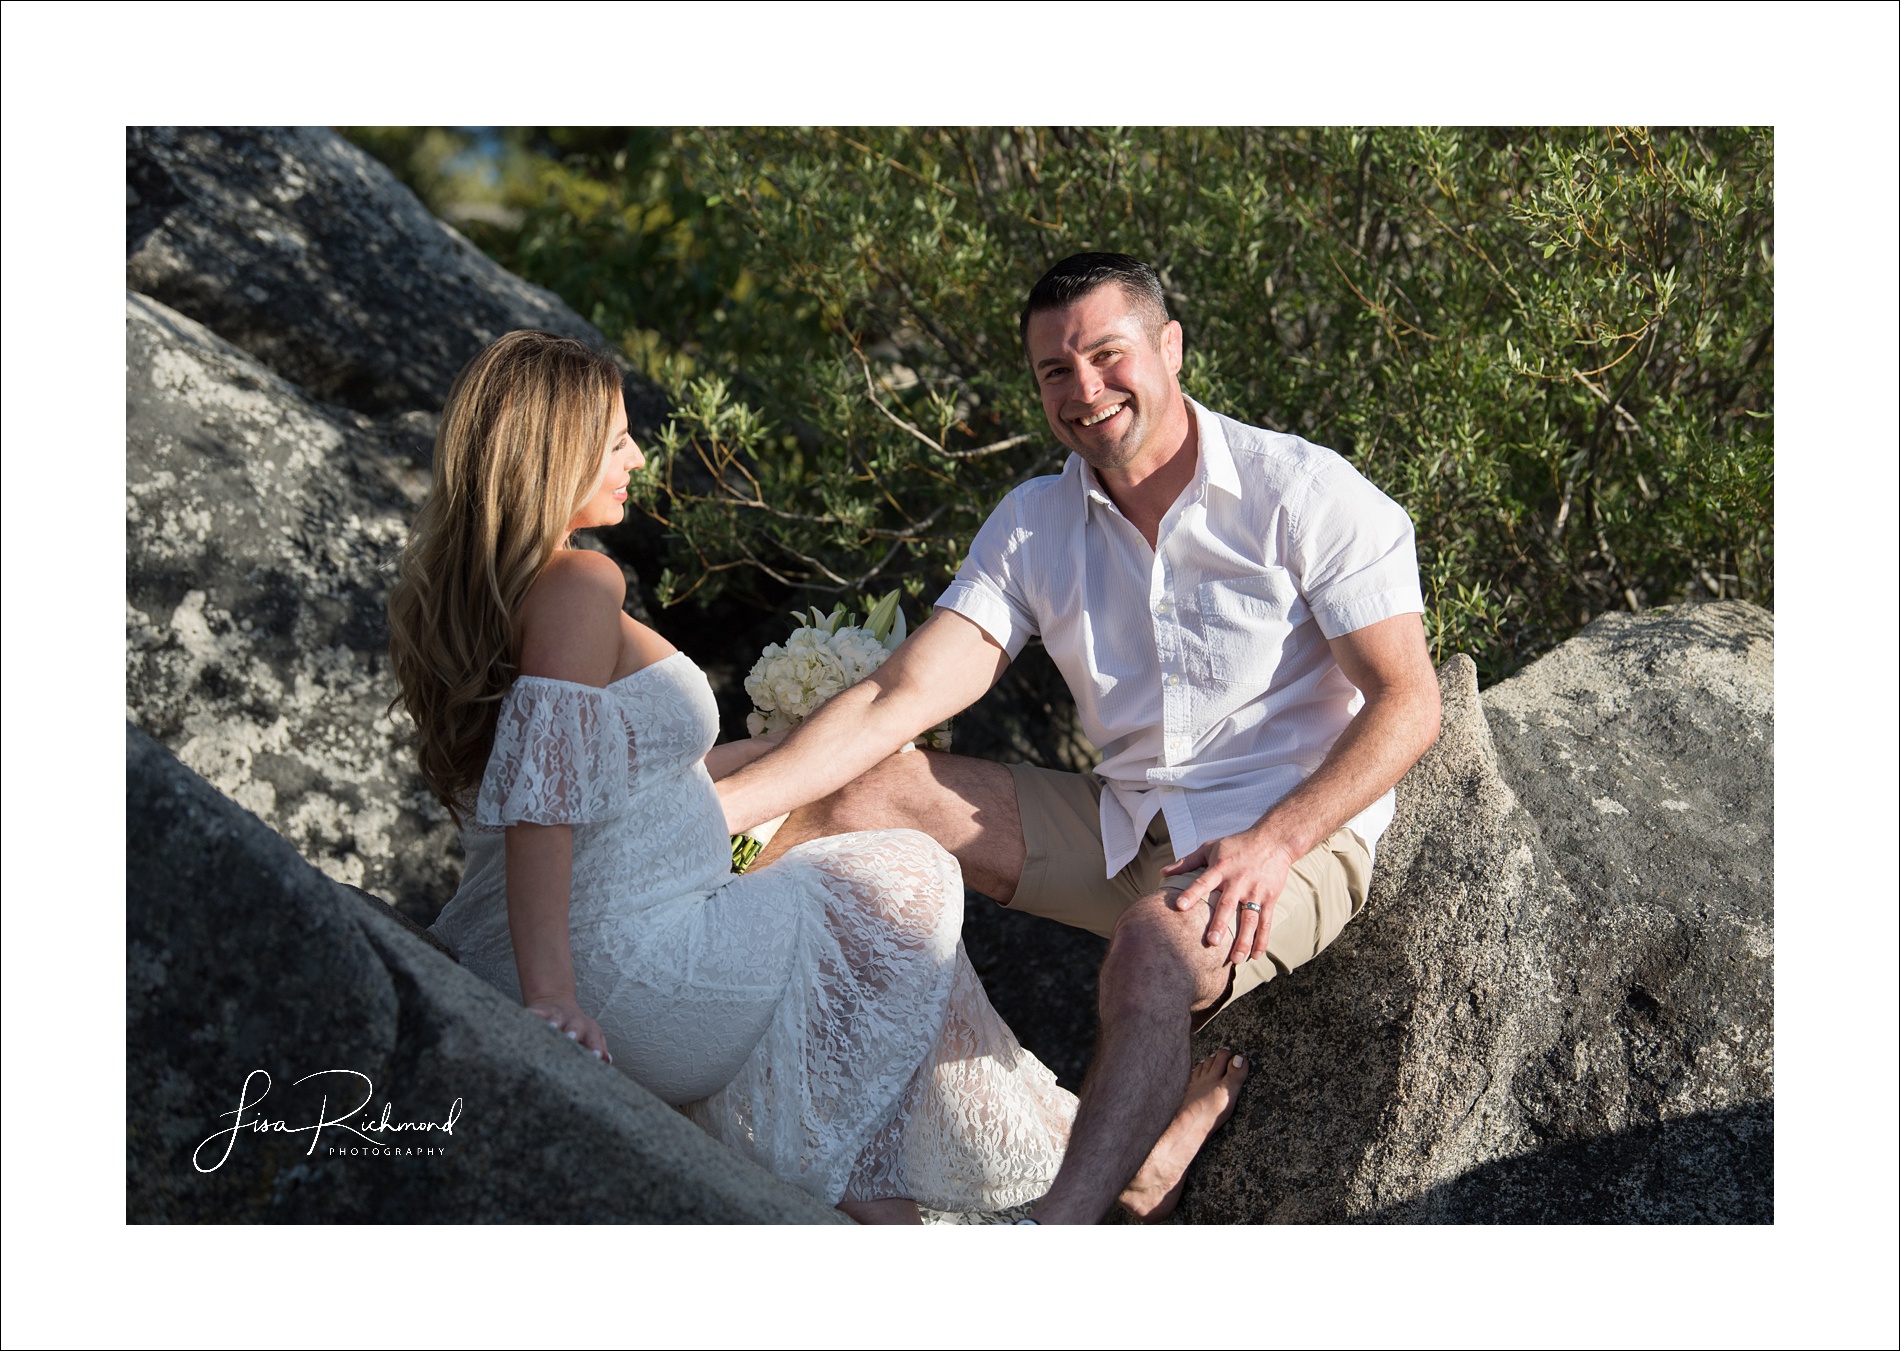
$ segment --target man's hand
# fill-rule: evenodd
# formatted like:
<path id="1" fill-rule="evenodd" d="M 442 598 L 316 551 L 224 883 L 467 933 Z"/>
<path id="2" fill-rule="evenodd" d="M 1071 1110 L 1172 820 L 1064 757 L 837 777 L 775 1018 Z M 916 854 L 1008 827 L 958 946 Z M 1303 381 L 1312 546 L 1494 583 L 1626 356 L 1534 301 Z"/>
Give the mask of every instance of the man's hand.
<path id="1" fill-rule="evenodd" d="M 1295 859 L 1282 843 L 1257 827 L 1206 843 L 1160 871 L 1163 876 L 1174 876 L 1200 868 L 1206 869 L 1184 889 L 1172 894 L 1169 904 L 1183 913 L 1206 901 L 1211 912 L 1203 938 L 1204 946 L 1217 947 L 1233 938 L 1223 964 L 1233 965 L 1257 958 L 1266 952 L 1275 906 Z"/>
<path id="2" fill-rule="evenodd" d="M 1249 829 L 1206 843 L 1161 872 L 1168 877 L 1205 867 L 1205 872 L 1170 900 L 1175 909 L 1185 911 L 1214 895 L 1203 943 L 1212 948 L 1234 937 L 1226 961 L 1236 963 L 1259 957 L 1266 951 L 1274 910 L 1292 865 L 1395 784 L 1438 735 L 1440 717 L 1439 694 L 1419 615 L 1407 613 L 1382 620 L 1329 641 L 1342 672 L 1364 695 L 1365 702 L 1314 773 Z"/>

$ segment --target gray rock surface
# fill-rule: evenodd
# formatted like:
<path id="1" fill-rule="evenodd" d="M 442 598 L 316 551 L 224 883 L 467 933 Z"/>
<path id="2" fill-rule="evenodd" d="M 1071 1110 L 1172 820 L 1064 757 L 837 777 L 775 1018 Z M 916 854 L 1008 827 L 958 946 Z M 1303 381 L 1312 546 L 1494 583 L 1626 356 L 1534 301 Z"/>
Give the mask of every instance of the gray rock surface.
<path id="1" fill-rule="evenodd" d="M 1196 1036 L 1196 1054 L 1227 1044 L 1251 1056 L 1255 1072 L 1232 1123 L 1214 1138 L 1190 1174 L 1180 1222 L 1772 1222 L 1773 1212 L 1771 785 L 1773 636 L 1766 614 L 1734 604 L 1607 618 L 1480 700 L 1469 661 L 1455 657 L 1440 673 L 1446 714 L 1440 740 L 1400 785 L 1398 818 L 1382 841 L 1368 908 L 1320 959 L 1242 1001 Z M 1659 822 L 1607 845 L 1595 841 L 1607 798 Z"/>
<path id="2" fill-rule="evenodd" d="M 381 164 L 326 127 L 145 128 L 127 128 L 127 286 L 189 315 L 318 399 L 373 416 L 440 409 L 456 373 L 483 345 L 513 328 L 531 327 L 572 336 L 606 350 L 602 336 L 554 295 L 508 273 L 427 208 Z M 637 429 L 653 425 L 660 396 L 642 380 L 630 383 L 630 411 Z"/>
<path id="3" fill-rule="evenodd" d="M 1545 850 L 1586 915 L 1609 921 L 1588 926 L 1573 960 L 1594 969 L 1606 987 L 1604 1017 L 1618 1027 L 1622 1048 L 1597 1047 L 1609 1100 L 1628 1094 L 1629 1123 L 1733 1109 L 1773 1099 L 1773 615 L 1746 602 L 1729 601 L 1602 617 L 1547 657 L 1484 693 L 1484 704 L 1502 774 L 1538 825 Z"/>
<path id="4" fill-rule="evenodd" d="M 725 1149 L 617 1071 L 605 1067 L 398 925 L 382 907 L 325 878 L 261 822 L 231 803 L 144 734 L 127 728 L 127 902 L 128 980 L 127 1219 L 132 1222 L 594 1223 L 599 1222 L 828 1223 L 843 1217 Z M 453 1126 L 453 1130 L 353 1134 L 341 1125 L 310 1131 L 318 1120 L 361 1125 L 364 1120 Z M 291 1129 L 230 1129 L 248 1082 L 251 1105 L 240 1123 L 280 1122 Z"/>
<path id="5" fill-rule="evenodd" d="M 198 324 L 143 296 L 127 298 L 127 715 L 233 800 L 255 813 L 337 881 L 363 886 L 426 917 L 451 894 L 459 873 L 449 816 L 429 797 L 387 706 L 395 691 L 387 665 L 384 602 L 394 564 L 428 480 L 399 429 L 319 404 Z"/>

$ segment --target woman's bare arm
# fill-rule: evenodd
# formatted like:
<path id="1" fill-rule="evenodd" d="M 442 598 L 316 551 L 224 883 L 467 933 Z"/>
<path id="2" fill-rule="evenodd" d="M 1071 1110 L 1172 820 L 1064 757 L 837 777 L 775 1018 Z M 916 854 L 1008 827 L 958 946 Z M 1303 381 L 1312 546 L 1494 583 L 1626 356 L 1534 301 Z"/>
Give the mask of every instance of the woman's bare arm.
<path id="1" fill-rule="evenodd" d="M 572 862 L 572 827 L 564 824 L 520 824 L 507 828 L 504 845 L 505 889 L 510 932 L 524 1005 L 558 1030 L 605 1058 L 610 1058 L 602 1028 L 578 1004 L 569 933 Z M 620 607 L 625 585 L 617 567 L 601 555 L 562 550 L 525 598 L 519 618 L 522 633 L 521 674 L 604 687 L 623 660 L 624 640 Z"/>
<path id="2" fill-rule="evenodd" d="M 511 937 L 524 1006 L 557 1029 L 604 1058 L 610 1059 L 602 1029 L 578 1004 L 569 935 L 569 912 L 572 859 L 572 830 L 571 826 L 522 824 L 507 828 L 504 841 L 506 901 Z"/>

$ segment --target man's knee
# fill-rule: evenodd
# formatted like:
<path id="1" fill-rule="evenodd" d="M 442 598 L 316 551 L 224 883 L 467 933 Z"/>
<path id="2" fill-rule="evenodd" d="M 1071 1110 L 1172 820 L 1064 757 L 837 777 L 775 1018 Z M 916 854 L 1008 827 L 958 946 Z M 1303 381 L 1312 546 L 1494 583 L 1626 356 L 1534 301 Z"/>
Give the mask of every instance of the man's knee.
<path id="1" fill-rule="evenodd" d="M 916 813 L 909 809 L 918 777 L 925 773 L 922 756 L 913 753 L 888 756 L 826 798 L 810 806 L 823 819 L 832 834 L 892 828 L 917 827 Z"/>
<path id="2" fill-rule="evenodd" d="M 1224 949 L 1207 947 L 1202 941 L 1207 913 L 1204 906 L 1183 914 L 1170 905 L 1168 892 L 1143 897 L 1123 913 L 1116 926 L 1100 980 L 1104 1017 L 1120 1009 L 1166 1005 L 1186 1011 L 1202 1007 L 1221 997 L 1229 972 L 1221 960 Z"/>

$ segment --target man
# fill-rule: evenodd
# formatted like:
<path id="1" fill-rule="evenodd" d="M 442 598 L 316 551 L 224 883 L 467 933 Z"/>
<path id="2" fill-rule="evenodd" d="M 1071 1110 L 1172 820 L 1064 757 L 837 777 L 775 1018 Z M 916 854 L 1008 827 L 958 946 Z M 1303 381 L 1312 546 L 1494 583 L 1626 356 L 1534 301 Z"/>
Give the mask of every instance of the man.
<path id="1" fill-rule="evenodd" d="M 1330 450 L 1223 418 L 1185 398 L 1178 383 L 1183 341 L 1153 269 L 1126 255 L 1085 253 L 1058 262 L 1031 290 L 1020 331 L 1053 435 L 1072 452 L 1062 473 L 1018 487 L 992 513 L 935 612 L 873 677 L 835 697 L 780 746 L 719 785 L 736 830 L 810 802 L 781 828 L 770 855 L 819 834 L 901 825 L 927 831 L 958 857 L 969 885 L 1003 903 L 1111 937 L 1099 984 L 1101 1033 L 1060 1175 L 1033 1215 L 1039 1223 L 1098 1221 L 1116 1199 L 1151 1218 L 1171 1210 L 1195 1137 L 1172 1168 L 1163 1134 L 1187 1085 L 1192 1027 L 1252 988 L 1314 957 L 1364 903 L 1376 840 L 1393 815 L 1393 785 L 1438 735 L 1438 686 L 1427 652 L 1411 524 L 1405 513 Z M 1093 776 L 889 749 L 981 698 L 1030 636 L 1038 635 L 1069 684 L 1085 731 L 1105 757 Z"/>

